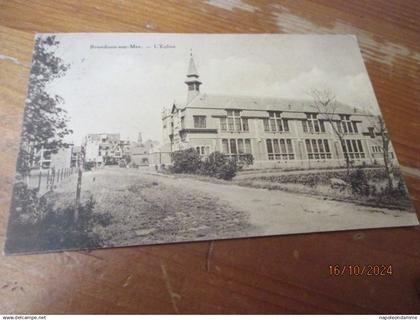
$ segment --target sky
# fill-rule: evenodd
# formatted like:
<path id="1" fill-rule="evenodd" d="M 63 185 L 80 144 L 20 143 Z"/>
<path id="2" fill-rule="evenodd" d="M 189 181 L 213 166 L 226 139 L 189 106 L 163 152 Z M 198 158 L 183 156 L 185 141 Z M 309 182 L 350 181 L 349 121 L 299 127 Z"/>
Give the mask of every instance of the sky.
<path id="1" fill-rule="evenodd" d="M 189 57 L 192 52 L 202 83 L 201 92 L 211 94 L 237 95 L 299 99 L 310 99 L 308 92 L 313 89 L 328 90 L 334 93 L 339 101 L 375 113 L 379 112 L 378 105 L 358 47 L 357 40 L 354 36 L 334 35 L 329 36 L 303 35 L 200 35 L 119 33 L 96 33 L 72 34 L 56 34 L 60 44 L 55 53 L 71 66 L 63 78 L 55 79 L 48 87 L 49 93 L 61 95 L 70 119 L 69 125 L 75 133 L 66 140 L 79 144 L 87 133 L 120 133 L 123 139 L 135 140 L 141 131 L 144 139 L 161 140 L 161 113 L 163 108 L 169 109 L 174 102 L 182 104 L 186 100 L 187 88 L 184 83 L 188 67 Z"/>

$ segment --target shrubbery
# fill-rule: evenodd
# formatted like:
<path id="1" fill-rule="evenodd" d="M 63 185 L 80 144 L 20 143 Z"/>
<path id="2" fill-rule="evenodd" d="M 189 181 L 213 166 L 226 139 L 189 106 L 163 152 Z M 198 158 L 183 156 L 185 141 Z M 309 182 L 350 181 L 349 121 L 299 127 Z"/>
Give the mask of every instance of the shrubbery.
<path id="1" fill-rule="evenodd" d="M 54 193 L 46 193 L 43 197 L 38 197 L 36 189 L 32 190 L 28 189 L 25 184 L 20 183 L 15 186 L 7 239 L 5 247 L 5 251 L 10 252 L 13 248 L 13 252 L 78 249 L 99 247 L 101 245 L 99 237 L 93 230 L 95 226 L 106 226 L 110 224 L 112 217 L 107 211 L 100 214 L 94 214 L 94 208 L 96 203 L 92 196 L 86 201 L 80 204 L 79 211 L 79 219 L 75 221 L 74 216 L 75 208 L 74 203 L 64 206 L 55 206 L 56 201 Z"/>
<path id="2" fill-rule="evenodd" d="M 237 162 L 237 159 L 233 159 L 217 151 L 212 153 L 206 158 L 202 160 L 201 157 L 195 149 L 191 148 L 185 150 L 177 151 L 172 153 L 172 163 L 171 171 L 175 173 L 182 173 L 199 174 L 218 178 L 219 179 L 231 180 L 235 176 L 237 171 L 245 165 L 249 165 L 253 163 L 253 159 L 252 155 L 244 155 L 245 157 Z"/>
<path id="3" fill-rule="evenodd" d="M 85 161 L 83 165 L 84 169 L 84 170 L 88 171 L 92 170 L 95 166 L 95 162 L 93 161 L 86 161 L 86 163 Z"/>
<path id="4" fill-rule="evenodd" d="M 351 183 L 347 177 L 346 171 L 327 170 L 329 171 L 311 172 L 293 173 L 282 175 L 278 175 L 266 176 L 258 177 L 258 179 L 275 183 L 292 183 L 301 184 L 313 187 L 317 185 L 329 185 L 331 178 L 341 179 L 349 183 Z M 368 181 L 381 181 L 386 179 L 386 175 L 385 170 L 380 169 L 376 168 L 368 168 L 370 169 L 355 169 L 356 172 L 360 170 Z M 393 173 L 396 180 L 400 180 L 402 179 L 400 171 L 398 169 L 394 169 Z"/>
<path id="5" fill-rule="evenodd" d="M 369 186 L 367 177 L 363 169 L 357 169 L 357 170 L 350 172 L 349 176 L 348 176 L 347 180 L 350 185 L 352 193 L 356 195 L 367 196 L 371 195 L 370 194 L 370 188 Z"/>
<path id="6" fill-rule="evenodd" d="M 175 173 L 190 173 L 194 174 L 197 173 L 201 166 L 201 161 L 200 156 L 196 150 L 192 148 L 188 149 L 174 152 L 171 155 L 172 162 L 172 166 L 171 170 Z"/>
<path id="7" fill-rule="evenodd" d="M 218 152 L 213 152 L 202 162 L 201 167 L 199 171 L 201 174 L 215 177 L 219 179 L 230 180 L 235 176 L 238 169 L 238 167 L 236 159 L 231 159 L 222 153 Z"/>

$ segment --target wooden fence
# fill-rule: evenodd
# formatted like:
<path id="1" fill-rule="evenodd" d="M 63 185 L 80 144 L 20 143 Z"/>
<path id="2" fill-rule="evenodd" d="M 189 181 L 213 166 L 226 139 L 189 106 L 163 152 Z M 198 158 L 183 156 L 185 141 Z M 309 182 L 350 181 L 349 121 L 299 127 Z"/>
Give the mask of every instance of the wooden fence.
<path id="1" fill-rule="evenodd" d="M 41 196 L 47 192 L 53 189 L 57 184 L 73 175 L 77 173 L 77 168 L 73 167 L 72 168 L 46 169 L 33 170 L 30 174 L 26 179 L 26 183 L 29 189 L 38 189 L 38 195 Z"/>

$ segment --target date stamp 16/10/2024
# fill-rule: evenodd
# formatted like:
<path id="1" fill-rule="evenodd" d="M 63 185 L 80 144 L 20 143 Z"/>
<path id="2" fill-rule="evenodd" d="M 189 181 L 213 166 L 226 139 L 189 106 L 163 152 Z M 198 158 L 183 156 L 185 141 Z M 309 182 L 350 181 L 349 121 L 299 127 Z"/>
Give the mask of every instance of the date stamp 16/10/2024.
<path id="1" fill-rule="evenodd" d="M 338 265 L 329 265 L 328 267 L 329 275 L 332 276 L 393 276 L 393 269 L 392 265 L 356 265 L 358 264 L 352 265 L 342 265 L 336 264 Z"/>

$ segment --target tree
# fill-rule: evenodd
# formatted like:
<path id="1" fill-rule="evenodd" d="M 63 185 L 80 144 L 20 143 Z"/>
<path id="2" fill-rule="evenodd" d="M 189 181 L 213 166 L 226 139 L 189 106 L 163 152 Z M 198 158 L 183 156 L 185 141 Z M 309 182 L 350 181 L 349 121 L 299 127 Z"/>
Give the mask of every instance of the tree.
<path id="1" fill-rule="evenodd" d="M 63 141 L 64 137 L 73 132 L 67 126 L 68 119 L 66 111 L 58 106 L 64 102 L 61 97 L 57 95 L 51 96 L 46 89 L 48 84 L 55 79 L 63 76 L 70 66 L 64 63 L 62 59 L 56 56 L 54 50 L 59 44 L 55 36 L 38 36 L 35 40 L 35 45 L 31 72 L 29 83 L 23 127 L 20 150 L 17 165 L 18 172 L 25 176 L 29 174 L 34 155 L 35 149 L 45 149 L 49 150 L 53 153 L 57 152 L 59 148 L 68 146 Z"/>
<path id="2" fill-rule="evenodd" d="M 346 133 L 342 130 L 341 125 L 341 121 L 336 119 L 336 111 L 338 106 L 335 95 L 334 95 L 328 90 L 319 91 L 319 90 L 314 89 L 309 93 L 313 100 L 312 106 L 325 122 L 326 121 L 329 123 L 335 135 L 338 139 L 342 148 L 342 149 L 346 163 L 347 175 L 348 177 L 350 170 L 350 161 L 346 146 L 345 145 L 345 140 L 344 138 Z"/>
<path id="3" fill-rule="evenodd" d="M 387 129 L 386 129 L 384 121 L 381 115 L 372 116 L 371 127 L 373 130 L 373 135 L 381 137 L 380 140 L 373 140 L 381 150 L 384 163 L 388 186 L 389 190 L 393 190 L 393 179 L 392 166 L 391 162 L 389 158 L 390 150 L 390 140 Z"/>

